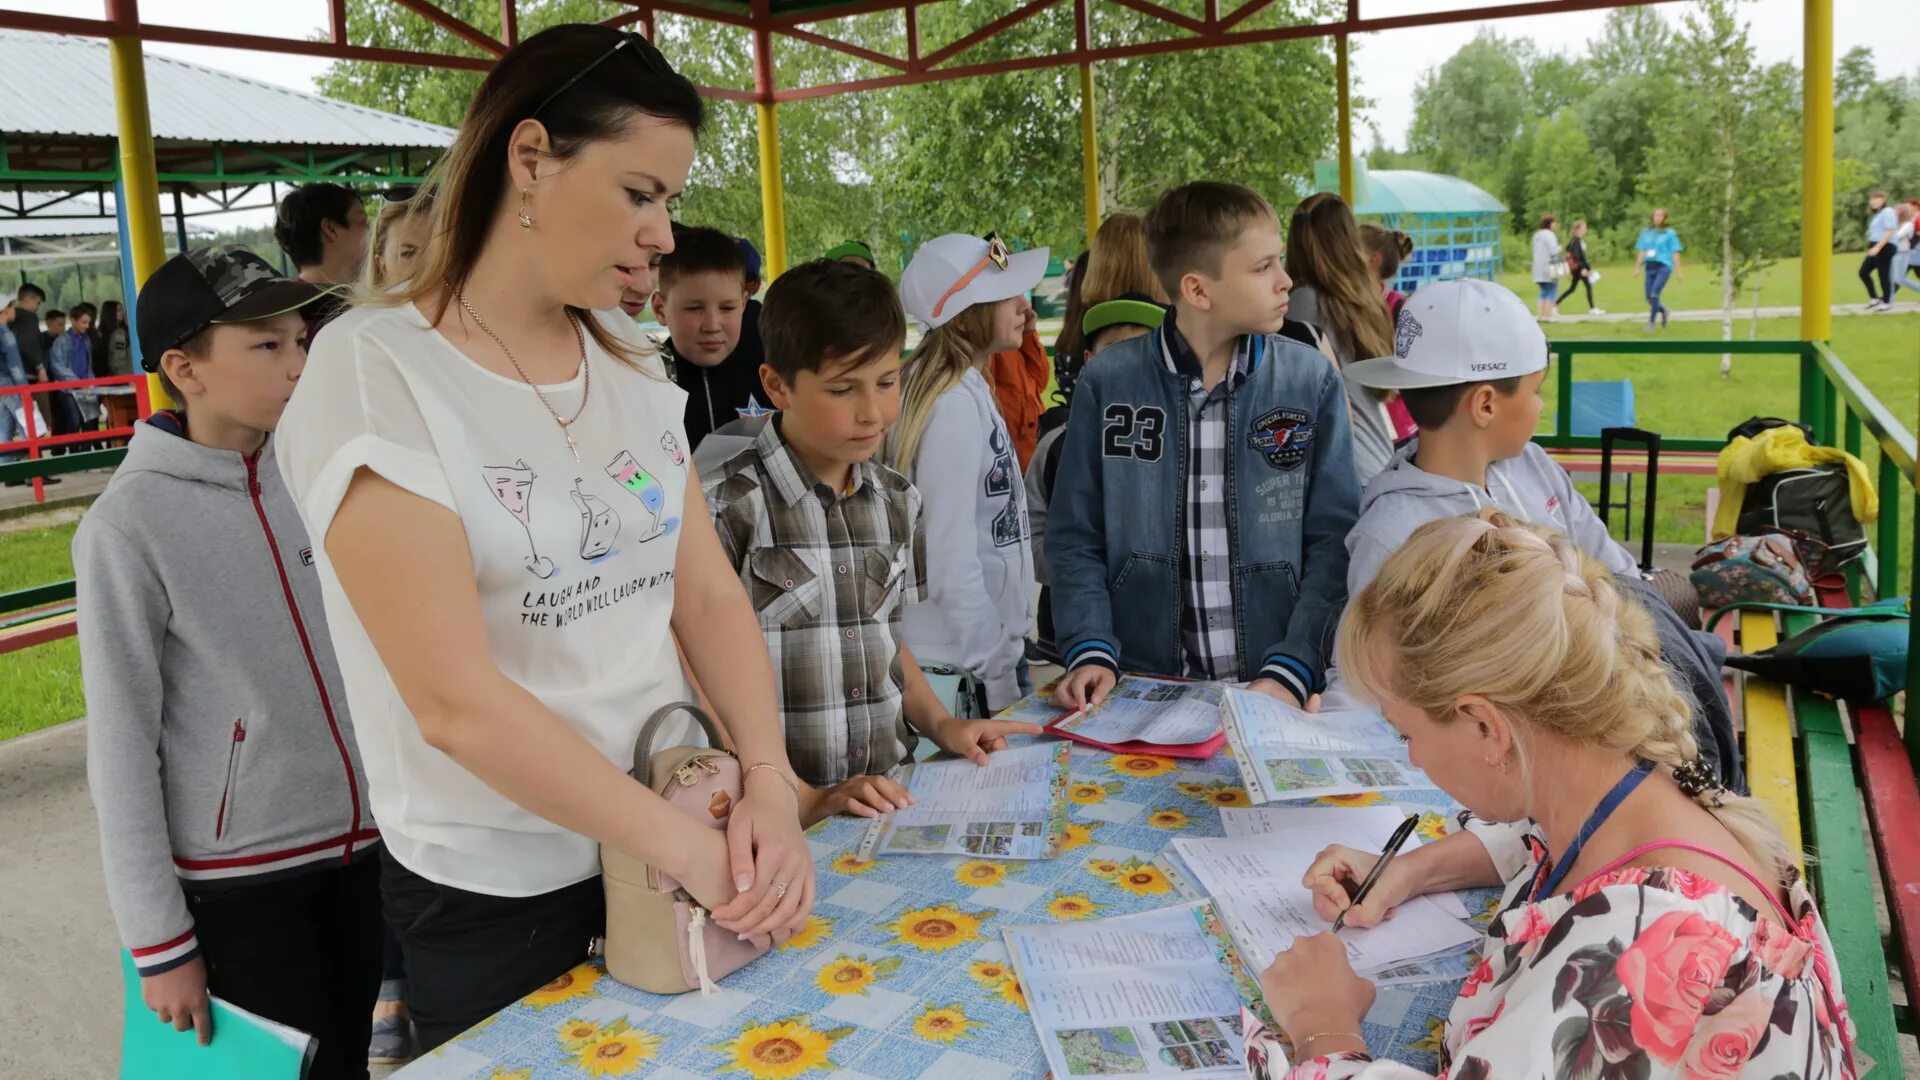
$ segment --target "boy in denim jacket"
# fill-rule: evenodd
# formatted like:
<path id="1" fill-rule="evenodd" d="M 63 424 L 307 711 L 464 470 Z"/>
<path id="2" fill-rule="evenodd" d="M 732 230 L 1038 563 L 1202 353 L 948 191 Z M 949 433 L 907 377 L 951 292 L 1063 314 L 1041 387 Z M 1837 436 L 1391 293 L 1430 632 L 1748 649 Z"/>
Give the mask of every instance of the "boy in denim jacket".
<path id="1" fill-rule="evenodd" d="M 1198 181 L 1165 192 L 1147 220 L 1149 255 L 1155 272 L 1175 302 L 1162 328 L 1105 352 L 1077 386 L 1055 490 L 1046 555 L 1052 567 L 1053 614 L 1067 674 L 1055 692 L 1056 703 L 1073 709 L 1100 701 L 1114 685 L 1119 670 L 1251 682 L 1251 688 L 1309 708 L 1324 685 L 1334 629 L 1345 598 L 1346 535 L 1356 519 L 1359 494 L 1345 396 L 1339 376 L 1320 353 L 1277 335 L 1286 314 L 1291 283 L 1283 268 L 1280 223 L 1269 203 L 1245 187 Z"/>

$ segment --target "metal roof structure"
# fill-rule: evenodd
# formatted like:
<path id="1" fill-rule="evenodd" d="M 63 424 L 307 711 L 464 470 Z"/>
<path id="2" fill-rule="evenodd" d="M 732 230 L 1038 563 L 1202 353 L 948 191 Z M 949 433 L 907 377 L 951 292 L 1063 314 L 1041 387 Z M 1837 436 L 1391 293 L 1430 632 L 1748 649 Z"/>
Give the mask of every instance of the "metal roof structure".
<path id="1" fill-rule="evenodd" d="M 185 218 L 182 197 L 205 198 L 214 205 L 203 214 L 237 209 L 258 186 L 330 180 L 347 183 L 414 183 L 454 136 L 452 129 L 255 80 L 172 58 L 151 55 L 146 64 L 153 141 L 160 188 L 175 194 L 175 216 Z M 0 218 L 114 216 L 108 197 L 120 177 L 112 61 L 108 44 L 94 37 L 0 29 Z"/>
<path id="2" fill-rule="evenodd" d="M 1482 188 L 1458 177 L 1410 170 L 1381 170 L 1364 173 L 1364 182 L 1356 183 L 1355 213 L 1362 215 L 1389 215 L 1412 214 L 1458 216 L 1487 213 L 1498 214 L 1507 212 L 1508 207 Z"/>

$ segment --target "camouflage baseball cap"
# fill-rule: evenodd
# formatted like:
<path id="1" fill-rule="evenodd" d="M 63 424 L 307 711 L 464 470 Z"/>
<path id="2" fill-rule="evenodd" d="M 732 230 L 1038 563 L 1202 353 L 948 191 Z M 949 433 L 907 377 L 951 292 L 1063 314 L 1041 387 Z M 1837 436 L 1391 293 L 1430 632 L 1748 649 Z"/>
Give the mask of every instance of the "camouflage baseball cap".
<path id="1" fill-rule="evenodd" d="M 160 356 L 213 324 L 249 322 L 297 310 L 328 294 L 324 289 L 308 282 L 282 277 L 262 258 L 237 244 L 196 249 L 173 257 L 149 278 L 138 294 L 137 316 L 144 366 L 148 371 L 157 370 Z"/>

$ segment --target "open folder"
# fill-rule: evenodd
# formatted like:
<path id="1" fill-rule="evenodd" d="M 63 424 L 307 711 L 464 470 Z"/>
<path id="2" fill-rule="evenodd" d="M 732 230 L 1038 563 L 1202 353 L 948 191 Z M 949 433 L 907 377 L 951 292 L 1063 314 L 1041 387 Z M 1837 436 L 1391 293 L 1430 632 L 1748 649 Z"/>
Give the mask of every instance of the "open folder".
<path id="1" fill-rule="evenodd" d="M 200 1047 L 195 1030 L 180 1032 L 162 1022 L 142 1002 L 140 978 L 129 953 L 121 953 L 126 1006 L 122 1042 L 120 1080 L 305 1080 L 318 1044 L 312 1036 L 238 1008 L 216 997 L 212 998 L 213 1036 L 209 1046 Z"/>
<path id="2" fill-rule="evenodd" d="M 1116 753 L 1145 754 L 1206 760 L 1218 752 L 1227 740 L 1221 724 L 1221 697 L 1225 684 L 1128 675 L 1122 676 L 1101 704 L 1068 713 L 1045 725 L 1049 733 Z"/>

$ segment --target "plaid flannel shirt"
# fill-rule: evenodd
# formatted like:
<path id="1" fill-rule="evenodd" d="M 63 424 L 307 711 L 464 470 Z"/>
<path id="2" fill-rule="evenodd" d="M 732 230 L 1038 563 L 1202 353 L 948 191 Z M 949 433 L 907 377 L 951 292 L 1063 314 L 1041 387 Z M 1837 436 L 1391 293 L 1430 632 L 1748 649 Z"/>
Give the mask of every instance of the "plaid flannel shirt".
<path id="1" fill-rule="evenodd" d="M 1186 525 L 1182 566 L 1183 602 L 1180 625 L 1188 677 L 1233 680 L 1238 674 L 1238 648 L 1227 498 L 1228 455 L 1227 398 L 1245 382 L 1250 370 L 1251 338 L 1239 337 L 1227 374 L 1210 389 L 1204 385 L 1202 363 L 1170 317 L 1162 333 L 1162 358 L 1171 374 L 1187 379 L 1189 412 L 1186 482 Z M 1274 657 L 1256 676 L 1280 681 L 1304 704 L 1314 681 L 1305 665 L 1286 657 Z"/>
<path id="2" fill-rule="evenodd" d="M 925 597 L 925 558 L 920 495 L 903 475 L 870 461 L 854 467 L 847 492 L 835 492 L 816 479 L 780 437 L 777 417 L 702 484 L 724 549 L 747 589 L 772 658 L 787 749 L 797 775 L 821 788 L 857 775 L 882 772 L 910 758 L 916 740 L 903 715 L 904 676 L 897 630 L 905 601 Z"/>

